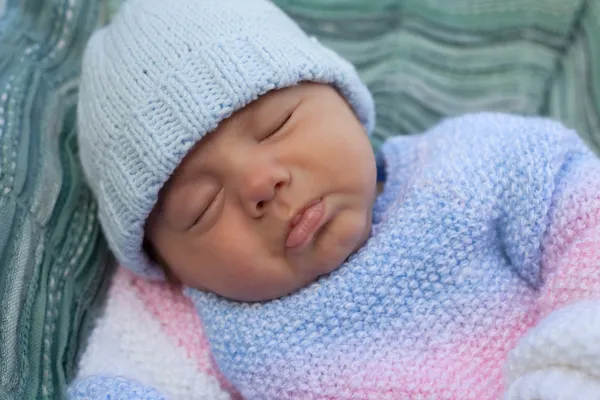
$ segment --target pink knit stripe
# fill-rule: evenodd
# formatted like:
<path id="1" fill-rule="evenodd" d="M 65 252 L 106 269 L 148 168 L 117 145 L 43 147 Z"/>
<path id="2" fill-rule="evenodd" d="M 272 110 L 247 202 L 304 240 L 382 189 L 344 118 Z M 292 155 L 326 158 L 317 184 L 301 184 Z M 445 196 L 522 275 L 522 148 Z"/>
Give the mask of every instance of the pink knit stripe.
<path id="1" fill-rule="evenodd" d="M 544 277 L 545 284 L 540 296 L 540 305 L 543 317 L 558 308 L 580 300 L 591 299 L 600 299 L 600 222 L 596 226 L 592 226 L 564 244 L 562 253 L 553 253 L 554 257 L 547 260 L 550 267 Z M 563 237 L 572 236 L 565 233 Z"/>
<path id="2" fill-rule="evenodd" d="M 135 291 L 145 306 L 147 311 L 159 321 L 165 333 L 174 340 L 179 347 L 183 348 L 188 356 L 195 361 L 199 370 L 204 373 L 217 378 L 222 388 L 231 394 L 233 398 L 239 398 L 231 386 L 220 372 L 215 363 L 201 322 L 191 301 L 183 296 L 181 292 L 166 282 L 151 281 L 135 276 L 124 268 L 119 268 L 117 281 L 128 281 L 128 287 L 122 289 Z"/>

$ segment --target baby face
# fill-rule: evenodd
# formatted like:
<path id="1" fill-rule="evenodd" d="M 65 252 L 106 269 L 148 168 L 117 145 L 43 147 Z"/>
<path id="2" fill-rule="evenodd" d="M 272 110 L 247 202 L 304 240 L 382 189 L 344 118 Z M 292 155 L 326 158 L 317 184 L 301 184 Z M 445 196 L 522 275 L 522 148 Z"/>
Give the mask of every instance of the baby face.
<path id="1" fill-rule="evenodd" d="M 182 284 L 240 301 L 260 301 L 276 298 L 294 292 L 337 268 L 352 253 L 362 246 L 370 234 L 372 206 L 376 195 L 376 171 L 374 154 L 364 129 L 345 100 L 330 86 L 312 83 L 303 84 L 267 94 L 222 122 L 216 130 L 205 137 L 185 158 L 162 190 L 159 201 L 148 219 L 146 237 L 161 264 Z"/>

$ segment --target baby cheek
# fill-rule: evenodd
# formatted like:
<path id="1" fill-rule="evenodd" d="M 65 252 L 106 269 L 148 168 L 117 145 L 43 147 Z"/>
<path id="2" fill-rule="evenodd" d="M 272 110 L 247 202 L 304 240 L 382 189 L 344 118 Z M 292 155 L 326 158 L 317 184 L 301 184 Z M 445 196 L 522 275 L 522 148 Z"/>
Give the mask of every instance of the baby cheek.
<path id="1" fill-rule="evenodd" d="M 335 219 L 331 222 L 322 239 L 319 243 L 317 256 L 324 265 L 330 272 L 338 267 L 356 250 L 361 247 L 367 237 L 370 226 L 366 226 L 366 218 L 357 212 L 347 211 L 346 213 L 342 213 Z"/>
<path id="2" fill-rule="evenodd" d="M 267 265 L 271 262 L 270 257 L 266 250 L 264 245 L 262 245 L 251 237 L 247 238 L 238 237 L 234 240 L 221 241 L 218 248 L 218 256 L 216 258 L 223 273 L 249 282 L 251 281 L 260 280 L 260 274 L 264 273 Z"/>

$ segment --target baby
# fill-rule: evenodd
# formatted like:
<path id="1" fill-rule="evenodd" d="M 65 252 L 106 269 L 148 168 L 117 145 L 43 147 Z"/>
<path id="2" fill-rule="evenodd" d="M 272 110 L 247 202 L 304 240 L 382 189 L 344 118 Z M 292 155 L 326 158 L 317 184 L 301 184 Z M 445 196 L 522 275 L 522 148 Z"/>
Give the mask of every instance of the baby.
<path id="1" fill-rule="evenodd" d="M 84 170 L 99 204 L 99 216 L 110 247 L 123 266 L 148 279 L 168 279 L 195 303 L 219 370 L 246 399 L 540 399 L 568 398 L 599 399 L 600 385 L 600 162 L 573 132 L 550 120 L 486 113 L 448 119 L 422 135 L 389 139 L 376 156 L 367 137 L 374 125 L 373 100 L 351 65 L 304 33 L 267 0 L 129 0 L 109 27 L 94 34 L 85 53 L 79 105 L 80 151 Z M 94 398 L 94 378 L 74 383 L 71 398 Z M 128 396 L 129 386 L 116 384 L 112 396 Z M 144 398 L 161 398 L 157 391 L 147 390 Z"/>

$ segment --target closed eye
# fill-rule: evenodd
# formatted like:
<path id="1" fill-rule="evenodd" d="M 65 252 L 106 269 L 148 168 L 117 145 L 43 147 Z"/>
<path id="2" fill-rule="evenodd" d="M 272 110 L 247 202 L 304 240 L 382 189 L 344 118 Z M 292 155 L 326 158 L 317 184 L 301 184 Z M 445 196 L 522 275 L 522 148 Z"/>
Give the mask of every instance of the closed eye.
<path id="1" fill-rule="evenodd" d="M 188 230 L 193 228 L 200 224 L 205 220 L 207 219 L 207 215 L 211 212 L 212 212 L 212 208 L 214 208 L 218 198 L 222 190 L 221 190 L 212 198 L 209 204 L 205 207 L 204 206 L 198 216 L 193 223 L 188 229 Z"/>
<path id="2" fill-rule="evenodd" d="M 294 112 L 290 112 L 282 121 L 282 122 L 278 124 L 277 128 L 271 130 L 269 134 L 260 141 L 263 141 L 273 137 L 274 136 L 278 133 L 281 132 L 284 127 L 288 122 L 291 118 Z"/>

